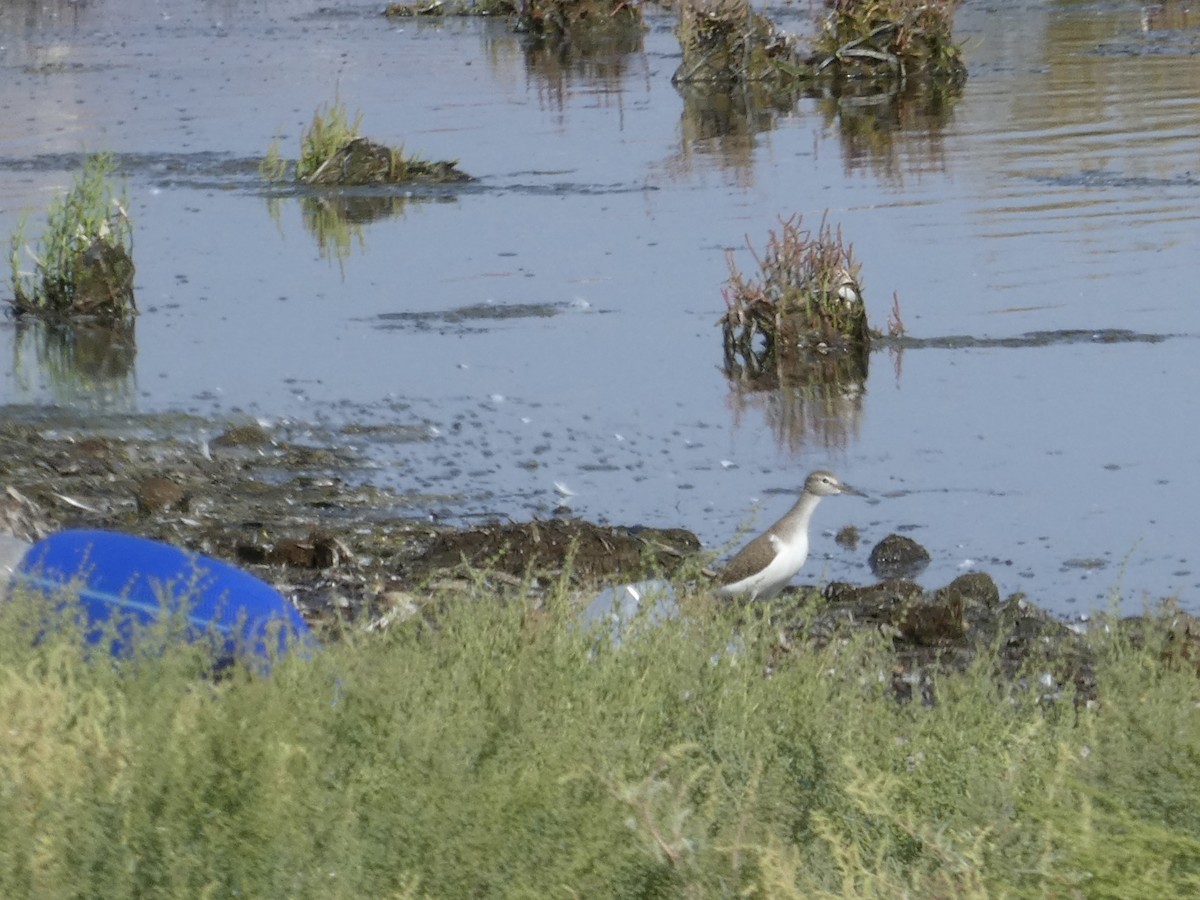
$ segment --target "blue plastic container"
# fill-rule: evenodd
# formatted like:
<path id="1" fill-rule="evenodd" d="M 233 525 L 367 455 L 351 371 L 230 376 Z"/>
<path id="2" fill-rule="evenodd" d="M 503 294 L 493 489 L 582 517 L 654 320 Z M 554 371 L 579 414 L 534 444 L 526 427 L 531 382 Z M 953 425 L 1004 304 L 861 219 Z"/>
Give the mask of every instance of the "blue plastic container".
<path id="1" fill-rule="evenodd" d="M 318 645 L 298 611 L 267 583 L 227 563 L 147 539 L 108 531 L 73 530 L 56 533 L 33 545 L 13 568 L 12 585 L 36 589 L 53 598 L 78 596 L 84 613 L 87 638 L 93 645 L 109 639 L 113 656 L 126 654 L 139 629 L 161 620 L 164 616 L 177 617 L 187 641 L 212 640 L 219 657 L 244 657 L 263 664 L 276 655 L 300 649 L 310 651 Z"/>

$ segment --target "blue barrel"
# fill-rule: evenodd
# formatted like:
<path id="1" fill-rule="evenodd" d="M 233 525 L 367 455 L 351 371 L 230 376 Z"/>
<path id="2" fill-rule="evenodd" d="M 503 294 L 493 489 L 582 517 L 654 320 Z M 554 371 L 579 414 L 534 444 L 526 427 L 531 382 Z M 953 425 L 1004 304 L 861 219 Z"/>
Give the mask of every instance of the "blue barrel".
<path id="1" fill-rule="evenodd" d="M 166 618 L 175 616 L 187 641 L 212 640 L 220 658 L 247 657 L 262 665 L 274 656 L 298 649 L 315 650 L 317 642 L 296 609 L 269 584 L 230 564 L 144 538 L 100 530 L 67 530 L 52 535 L 33 545 L 15 567 L 12 584 L 43 591 L 48 597 L 73 599 L 77 594 L 85 616 L 86 637 L 91 644 L 111 640 L 110 652 L 116 657 L 127 653 L 140 629 Z"/>

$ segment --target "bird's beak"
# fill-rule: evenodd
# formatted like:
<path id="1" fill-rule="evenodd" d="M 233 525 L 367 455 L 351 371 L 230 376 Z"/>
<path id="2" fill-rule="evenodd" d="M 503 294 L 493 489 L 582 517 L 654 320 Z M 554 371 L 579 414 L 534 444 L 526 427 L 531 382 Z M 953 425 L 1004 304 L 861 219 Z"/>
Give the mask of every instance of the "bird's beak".
<path id="1" fill-rule="evenodd" d="M 862 491 L 842 482 L 840 493 L 849 494 L 866 498 L 868 495 Z"/>

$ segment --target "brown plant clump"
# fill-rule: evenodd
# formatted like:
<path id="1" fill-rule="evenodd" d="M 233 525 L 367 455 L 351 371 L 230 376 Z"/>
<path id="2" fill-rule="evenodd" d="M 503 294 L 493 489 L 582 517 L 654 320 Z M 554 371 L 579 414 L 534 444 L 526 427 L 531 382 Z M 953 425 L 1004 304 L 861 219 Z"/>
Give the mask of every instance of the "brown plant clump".
<path id="1" fill-rule="evenodd" d="M 824 219 L 815 234 L 803 227 L 800 215 L 780 220 L 780 229 L 771 231 L 765 251 L 761 256 L 750 247 L 759 268 L 759 277 L 746 277 L 738 268 L 730 252 L 727 257 L 731 275 L 723 292 L 728 309 L 719 322 L 723 326 L 727 354 L 762 357 L 804 350 L 822 353 L 869 349 L 870 339 L 859 277 L 860 265 L 854 261 L 852 246 L 844 242 L 840 228 L 835 230 Z M 764 344 L 762 351 L 755 349 L 760 337 Z"/>
<path id="2" fill-rule="evenodd" d="M 748 0 L 682 0 L 678 33 L 684 59 L 672 78 L 676 84 L 720 84 L 767 83 L 782 87 L 824 79 L 868 79 L 882 87 L 901 86 L 916 75 L 951 84 L 961 84 L 966 72 L 959 47 L 951 39 L 951 20 L 960 0 L 830 0 L 831 11 L 821 22 L 810 46 L 802 47 L 800 40 L 779 30 L 770 18 L 753 10 Z"/>
<path id="3" fill-rule="evenodd" d="M 621 0 L 518 0 L 515 30 L 551 40 L 573 42 L 580 40 L 593 42 L 602 35 L 618 35 L 632 30 L 639 31 L 643 28 L 643 16 L 640 4 Z"/>
<path id="4" fill-rule="evenodd" d="M 23 222 L 11 239 L 12 307 L 17 316 L 30 315 L 57 322 L 82 320 L 131 321 L 137 310 L 133 287 L 135 269 L 132 259 L 132 226 L 126 212 L 127 200 L 115 192 L 110 179 L 115 167 L 110 156 L 102 154 L 88 157 L 70 189 L 50 205 L 47 228 L 36 249 L 26 242 Z M 24 268 L 31 260 L 34 270 L 28 273 Z"/>
<path id="5" fill-rule="evenodd" d="M 794 81 L 799 60 L 793 39 L 778 30 L 768 17 L 754 11 L 746 0 L 686 0 L 680 4 L 680 21 L 678 33 L 683 53 L 683 61 L 674 74 L 673 81 L 678 84 L 705 83 L 725 85 L 752 82 Z"/>
<path id="6" fill-rule="evenodd" d="M 808 61 L 815 75 L 829 72 L 842 77 L 904 82 L 915 76 L 924 76 L 944 83 L 959 84 L 966 78 L 966 67 L 962 60 L 961 47 L 952 41 L 952 18 L 961 0 L 834 0 L 815 43 L 815 55 Z"/>

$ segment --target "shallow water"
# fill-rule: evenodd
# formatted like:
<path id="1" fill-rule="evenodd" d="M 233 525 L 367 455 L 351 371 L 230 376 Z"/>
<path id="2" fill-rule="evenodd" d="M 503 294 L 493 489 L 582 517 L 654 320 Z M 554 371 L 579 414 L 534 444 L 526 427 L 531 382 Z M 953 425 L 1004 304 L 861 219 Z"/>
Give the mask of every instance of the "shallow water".
<path id="1" fill-rule="evenodd" d="M 956 21 L 971 71 L 963 96 L 940 112 L 871 117 L 813 99 L 747 120 L 686 105 L 669 81 L 679 57 L 669 18 L 654 18 L 641 50 L 604 63 L 571 63 L 529 50 L 499 22 L 387 23 L 370 3 L 100 1 L 8 4 L 0 12 L 0 233 L 9 234 L 27 210 L 35 233 L 51 196 L 67 184 L 81 149 L 113 151 L 127 179 L 138 269 L 136 358 L 74 370 L 9 322 L 0 325 L 1 402 L 134 412 L 181 411 L 312 424 L 314 438 L 366 445 L 382 484 L 450 497 L 428 513 L 453 520 L 489 513 L 524 519 L 562 505 L 598 521 L 688 526 L 713 548 L 783 512 L 808 469 L 829 465 L 873 499 L 835 498 L 820 508 L 808 575 L 865 580 L 869 545 L 901 529 L 928 546 L 936 561 L 922 580 L 934 586 L 973 564 L 1058 612 L 1081 612 L 1119 592 L 1128 611 L 1170 592 L 1199 607 L 1196 544 L 1199 308 L 1193 286 L 1200 210 L 1198 22 L 1172 3 L 1151 16 L 1130 3 L 966 3 Z M 727 247 L 749 268 L 746 235 L 759 247 L 779 216 L 799 212 L 814 226 L 827 208 L 860 258 L 871 323 L 885 328 L 895 290 L 912 337 L 977 339 L 873 353 L 866 393 L 827 408 L 799 394 L 743 394 L 722 375 L 719 318 Z M 433 159 L 457 158 L 478 184 L 360 199 L 350 232 L 318 231 L 320 199 L 262 185 L 255 165 L 276 135 L 290 156 L 315 108 L 336 96 L 364 114 L 363 132 Z M 415 426 L 423 441 L 342 433 L 345 423 Z M 829 537 L 842 524 L 858 525 L 865 544 L 850 552 Z M 1155 340 L 1113 340 L 1108 328 Z"/>

